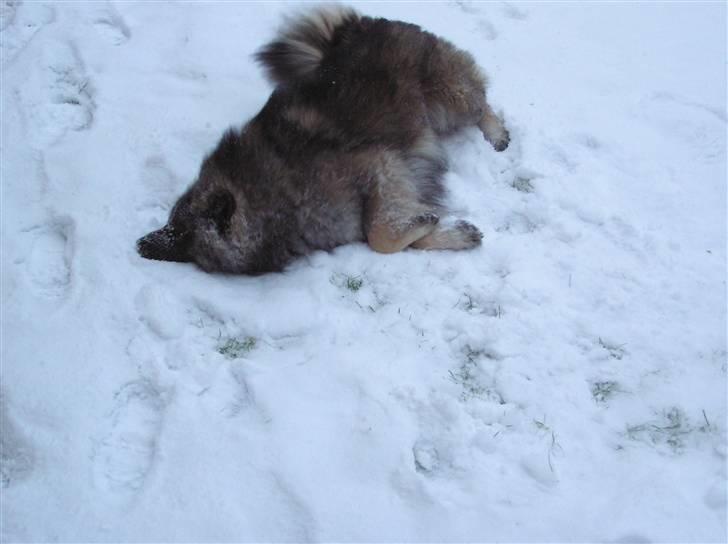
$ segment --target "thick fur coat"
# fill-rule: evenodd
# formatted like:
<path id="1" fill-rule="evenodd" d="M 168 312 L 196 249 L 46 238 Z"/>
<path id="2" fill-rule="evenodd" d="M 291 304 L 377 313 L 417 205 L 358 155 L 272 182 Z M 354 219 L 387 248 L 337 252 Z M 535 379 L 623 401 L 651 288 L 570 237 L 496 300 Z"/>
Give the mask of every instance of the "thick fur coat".
<path id="1" fill-rule="evenodd" d="M 487 103 L 485 78 L 469 54 L 412 24 L 360 16 L 352 10 L 340 7 L 319 9 L 289 22 L 275 39 L 256 54 L 276 88 L 261 111 L 240 130 L 229 130 L 202 164 L 198 178 L 176 202 L 166 226 L 138 240 L 138 252 L 145 258 L 197 263 L 203 270 L 250 274 L 280 270 L 293 259 L 319 249 L 328 250 L 346 243 L 365 241 L 376 251 L 387 253 L 410 247 L 422 249 L 469 249 L 480 244 L 481 232 L 467 221 L 439 221 L 445 212 L 443 178 L 448 166 L 440 139 L 468 126 L 477 126 L 499 152 L 508 145 L 508 132 Z"/>

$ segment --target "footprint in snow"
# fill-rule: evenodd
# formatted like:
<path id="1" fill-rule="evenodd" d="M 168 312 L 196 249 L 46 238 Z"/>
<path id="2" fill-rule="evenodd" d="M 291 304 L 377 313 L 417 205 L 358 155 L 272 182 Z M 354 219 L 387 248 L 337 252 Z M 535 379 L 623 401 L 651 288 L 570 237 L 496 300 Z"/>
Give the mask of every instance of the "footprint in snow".
<path id="1" fill-rule="evenodd" d="M 727 504 L 728 504 L 727 495 L 725 484 L 725 480 L 723 477 L 722 481 L 718 481 L 709 487 L 704 496 L 704 504 L 708 507 L 718 512 L 725 513 Z"/>
<path id="2" fill-rule="evenodd" d="M 255 408 L 261 417 L 260 408 L 256 406 L 254 395 L 245 374 L 245 368 L 239 364 L 230 364 L 228 372 L 229 377 L 226 380 L 224 386 L 227 390 L 223 396 L 228 400 L 219 411 L 226 417 L 233 418 L 248 410 Z"/>
<path id="3" fill-rule="evenodd" d="M 456 0 L 450 5 L 453 5 L 459 9 L 463 12 L 470 15 L 479 13 L 480 11 L 476 5 L 472 0 Z"/>
<path id="4" fill-rule="evenodd" d="M 139 320 L 145 323 L 151 332 L 162 341 L 172 340 L 182 336 L 187 324 L 186 320 L 187 314 L 184 306 L 169 289 L 161 285 L 153 284 L 147 284 L 139 290 L 134 300 L 136 309 L 139 314 Z"/>
<path id="5" fill-rule="evenodd" d="M 4 396 L 0 395 L 0 427 L 2 431 L 0 435 L 0 487 L 6 488 L 29 475 L 34 465 L 34 452 L 17 430 L 10 418 Z"/>
<path id="6" fill-rule="evenodd" d="M 105 4 L 94 11 L 92 17 L 92 23 L 97 31 L 105 38 L 114 45 L 120 45 L 128 41 L 131 37 L 131 31 L 125 21 L 117 11 L 110 4 Z"/>
<path id="7" fill-rule="evenodd" d="M 575 135 L 574 140 L 575 138 L 576 143 L 589 150 L 593 152 L 596 152 L 602 149 L 604 145 L 598 138 L 590 134 L 586 133 L 582 133 Z"/>
<path id="8" fill-rule="evenodd" d="M 140 181 L 144 188 L 142 198 L 136 206 L 136 210 L 141 217 L 142 222 L 149 221 L 149 228 L 160 228 L 159 221 L 166 219 L 180 189 L 185 184 L 171 169 L 163 157 L 158 155 L 154 155 L 147 158 L 141 168 L 140 175 Z"/>
<path id="9" fill-rule="evenodd" d="M 549 488 L 556 486 L 559 482 L 558 478 L 551 464 L 552 463 L 550 459 L 547 460 L 544 455 L 535 454 L 523 456 L 520 462 L 520 467 L 525 474 L 542 486 Z"/>
<path id="10" fill-rule="evenodd" d="M 30 252 L 26 260 L 27 273 L 35 293 L 46 298 L 63 298 L 71 287 L 72 279 L 73 238 L 74 224 L 70 218 L 61 218 L 47 225 L 35 228 L 30 231 L 34 236 Z"/>
<path id="11" fill-rule="evenodd" d="M 502 6 L 502 11 L 503 15 L 510 19 L 522 21 L 527 19 L 528 15 L 527 11 L 523 10 L 512 4 L 504 2 Z"/>
<path id="12" fill-rule="evenodd" d="M 496 39 L 499 34 L 496 28 L 488 19 L 478 18 L 475 23 L 475 30 L 487 40 L 491 41 Z M 503 3 L 501 9 L 502 14 L 509 19 L 521 21 L 525 20 L 529 17 L 527 12 L 509 3 Z M 483 10 L 479 7 L 478 3 L 470 0 L 457 0 L 451 4 L 464 13 L 473 16 L 481 14 Z"/>
<path id="13" fill-rule="evenodd" d="M 541 220 L 531 216 L 528 212 L 518 212 L 514 211 L 509 213 L 495 229 L 498 232 L 504 232 L 517 235 L 533 233 L 541 229 L 543 225 Z"/>
<path id="14" fill-rule="evenodd" d="M 40 29 L 54 21 L 55 17 L 55 9 L 51 6 L 36 2 L 25 3 L 9 1 L 0 3 L 0 31 L 2 38 L 0 42 L 0 64 L 4 65 L 13 60 L 23 51 Z"/>
<path id="15" fill-rule="evenodd" d="M 190 84 L 197 85 L 201 84 L 203 85 L 207 83 L 208 77 L 204 71 L 193 65 L 186 63 L 171 66 L 168 71 L 168 73 L 177 79 L 180 84 Z"/>
<path id="16" fill-rule="evenodd" d="M 498 33 L 494 25 L 485 19 L 479 18 L 476 22 L 476 32 L 480 33 L 486 40 L 493 40 L 498 37 Z M 451 4 L 467 15 L 473 15 L 480 14 L 482 10 L 477 5 L 475 2 L 467 0 L 457 0 Z"/>
<path id="17" fill-rule="evenodd" d="M 725 161 L 726 151 L 726 138 L 725 134 L 728 117 L 723 109 L 698 102 L 666 92 L 657 92 L 649 95 L 640 100 L 635 111 L 635 115 L 644 119 L 662 133 L 677 139 L 701 161 L 707 163 L 713 163 Z"/>
<path id="18" fill-rule="evenodd" d="M 27 129 L 34 147 L 43 148 L 54 144 L 61 140 L 69 130 L 81 131 L 90 127 L 93 123 L 95 107 L 93 87 L 87 75 L 82 61 L 74 45 L 69 42 L 49 41 L 45 43 L 39 63 L 29 73 L 26 81 L 17 90 L 17 96 L 27 117 Z"/>
<path id="19" fill-rule="evenodd" d="M 430 441 L 424 440 L 418 440 L 413 447 L 413 454 L 415 467 L 416 471 L 425 474 L 431 474 L 437 470 L 440 462 L 438 450 L 436 448 Z"/>
<path id="20" fill-rule="evenodd" d="M 19 3 L 15 1 L 6 1 L 0 4 L 0 31 L 5 31 L 15 20 Z"/>
<path id="21" fill-rule="evenodd" d="M 317 536 L 316 519 L 304 501 L 282 475 L 276 472 L 270 472 L 268 484 L 269 494 L 264 500 L 268 500 L 273 506 L 272 512 L 278 512 L 278 515 L 260 517 L 258 521 L 266 540 L 280 542 L 316 542 L 320 540 Z"/>
<path id="22" fill-rule="evenodd" d="M 579 166 L 579 162 L 574 158 L 572 153 L 557 143 L 553 142 L 548 142 L 543 144 L 543 149 L 546 155 L 554 165 L 568 173 L 574 173 Z"/>
<path id="23" fill-rule="evenodd" d="M 476 24 L 476 29 L 485 39 L 490 41 L 494 40 L 498 37 L 498 33 L 494 25 L 488 21 L 483 19 L 479 19 Z"/>
<path id="24" fill-rule="evenodd" d="M 142 488 L 153 465 L 157 451 L 157 442 L 161 429 L 164 407 L 164 402 L 160 393 L 150 381 L 138 380 L 125 384 L 115 396 L 115 405 L 111 418 L 111 429 L 98 446 L 94 458 L 96 484 L 105 490 L 129 496 L 137 492 Z"/>

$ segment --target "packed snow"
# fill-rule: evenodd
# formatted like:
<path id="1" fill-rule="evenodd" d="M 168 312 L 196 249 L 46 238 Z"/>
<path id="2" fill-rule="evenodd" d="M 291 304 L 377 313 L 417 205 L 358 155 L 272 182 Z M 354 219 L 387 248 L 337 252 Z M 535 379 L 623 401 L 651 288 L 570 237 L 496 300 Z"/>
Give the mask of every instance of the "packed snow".
<path id="1" fill-rule="evenodd" d="M 171 207 L 226 128 L 241 125 L 261 108 L 271 90 L 251 56 L 300 5 L 280 3 L 4 2 L 0 8 L 2 80 L 2 504 L 2 541 L 497 541 L 726 542 L 726 7 L 724 3 L 355 3 L 362 13 L 414 22 L 471 52 L 490 76 L 490 101 L 503 114 L 513 140 L 506 152 L 496 153 L 475 128 L 449 140 L 451 206 L 486 233 L 482 247 L 474 251 L 377 254 L 361 243 L 315 254 L 280 273 L 248 278 L 206 274 L 190 264 L 143 261 L 135 251 L 135 239 L 164 224 Z"/>

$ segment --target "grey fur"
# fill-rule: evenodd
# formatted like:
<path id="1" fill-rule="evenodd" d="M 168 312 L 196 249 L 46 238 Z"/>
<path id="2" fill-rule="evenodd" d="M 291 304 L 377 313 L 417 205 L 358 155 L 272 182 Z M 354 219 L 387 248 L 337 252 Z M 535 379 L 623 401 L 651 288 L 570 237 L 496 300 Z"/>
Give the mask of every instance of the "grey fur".
<path id="1" fill-rule="evenodd" d="M 363 17 L 348 8 L 320 8 L 284 27 L 278 38 L 261 49 L 256 56 L 277 86 L 262 111 L 240 130 L 229 130 L 203 162 L 198 178 L 176 204 L 165 227 L 138 240 L 138 252 L 146 258 L 197 263 L 203 270 L 252 274 L 280 270 L 293 259 L 319 249 L 328 250 L 340 245 L 365 240 L 377 251 L 394 252 L 410 246 L 422 249 L 466 249 L 480 245 L 481 233 L 465 220 L 442 226 L 438 218 L 445 213 L 443 177 L 448 167 L 440 139 L 468 126 L 478 126 L 499 152 L 508 145 L 508 132 L 486 102 L 486 81 L 471 56 L 448 42 L 407 23 Z"/>

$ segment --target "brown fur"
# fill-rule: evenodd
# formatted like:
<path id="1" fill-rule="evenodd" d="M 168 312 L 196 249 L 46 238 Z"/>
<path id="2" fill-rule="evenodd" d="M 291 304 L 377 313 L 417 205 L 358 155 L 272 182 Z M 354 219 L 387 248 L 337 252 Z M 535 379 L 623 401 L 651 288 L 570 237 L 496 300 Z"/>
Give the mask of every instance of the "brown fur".
<path id="1" fill-rule="evenodd" d="M 438 219 L 445 213 L 443 177 L 448 167 L 440 139 L 466 127 L 477 126 L 499 152 L 508 145 L 508 133 L 486 101 L 485 79 L 471 56 L 447 42 L 408 23 L 363 17 L 346 8 L 319 9 L 288 24 L 276 40 L 267 45 L 256 55 L 277 87 L 260 113 L 239 131 L 229 130 L 203 163 L 197 180 L 176 203 L 167 226 L 138 240 L 140 255 L 160 260 L 193 261 L 207 271 L 258 273 L 282 269 L 291 259 L 318 249 L 329 250 L 341 244 L 366 240 L 374 250 L 389 254 L 410 247 L 422 249 L 465 249 L 477 246 L 482 236 L 476 227 L 462 220 L 444 226 Z"/>

